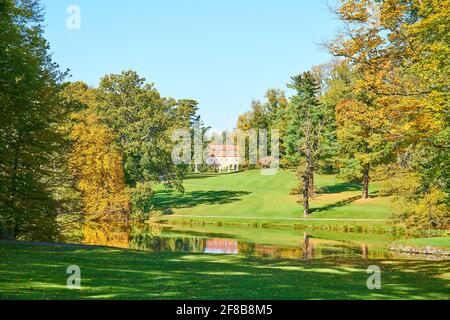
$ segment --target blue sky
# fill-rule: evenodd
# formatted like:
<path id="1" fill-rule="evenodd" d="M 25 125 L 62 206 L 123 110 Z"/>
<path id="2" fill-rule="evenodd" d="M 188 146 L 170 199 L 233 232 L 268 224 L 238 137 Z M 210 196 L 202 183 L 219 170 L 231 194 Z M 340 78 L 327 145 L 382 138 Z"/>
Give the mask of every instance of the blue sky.
<path id="1" fill-rule="evenodd" d="M 155 85 L 162 95 L 177 98 L 190 98 L 199 101 L 201 114 L 206 124 L 216 129 L 233 129 L 238 115 L 248 110 L 252 99 L 262 99 L 267 88 L 285 88 L 291 76 L 307 70 L 314 65 L 327 62 L 332 58 L 319 44 L 332 39 L 340 24 L 328 10 L 327 5 L 334 4 L 335 0 L 132 0 L 42 0 L 46 13 L 46 36 L 49 41 L 54 60 L 64 69 L 70 68 L 73 80 L 82 80 L 95 87 L 103 75 L 133 69 Z M 65 26 L 69 15 L 66 11 L 69 5 L 78 5 L 81 10 L 81 30 L 70 30 Z"/>

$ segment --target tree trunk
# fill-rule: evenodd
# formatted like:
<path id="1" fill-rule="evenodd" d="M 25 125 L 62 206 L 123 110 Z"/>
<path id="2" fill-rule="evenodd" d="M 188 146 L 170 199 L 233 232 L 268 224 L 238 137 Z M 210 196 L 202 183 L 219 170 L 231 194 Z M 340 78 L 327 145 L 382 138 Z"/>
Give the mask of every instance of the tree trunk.
<path id="1" fill-rule="evenodd" d="M 304 217 L 308 217 L 310 215 L 309 202 L 309 195 L 308 195 L 304 198 L 303 202 L 304 212 Z"/>
<path id="2" fill-rule="evenodd" d="M 304 259 L 308 259 L 310 257 L 309 252 L 310 254 L 310 238 L 308 234 L 306 233 L 304 233 L 304 237 L 303 252 L 303 257 Z"/>
<path id="3" fill-rule="evenodd" d="M 307 143 L 306 158 L 306 168 L 307 172 L 306 173 L 308 181 L 308 190 L 309 196 L 314 196 L 315 191 L 314 182 L 314 165 L 313 160 L 311 147 L 310 143 Z"/>
<path id="4" fill-rule="evenodd" d="M 365 167 L 363 173 L 363 191 L 362 198 L 364 199 L 368 199 L 369 197 L 369 183 L 370 179 L 369 174 L 369 168 L 367 167 Z"/>
<path id="5" fill-rule="evenodd" d="M 310 213 L 309 202 L 310 193 L 309 186 L 310 186 L 309 177 L 308 173 L 306 172 L 303 177 L 303 201 L 304 213 L 304 217 L 308 217 Z"/>
<path id="6" fill-rule="evenodd" d="M 309 179 L 309 195 L 313 197 L 314 195 L 315 197 L 315 193 L 314 172 L 314 168 L 311 164 L 309 167 L 309 173 L 308 171 Z"/>

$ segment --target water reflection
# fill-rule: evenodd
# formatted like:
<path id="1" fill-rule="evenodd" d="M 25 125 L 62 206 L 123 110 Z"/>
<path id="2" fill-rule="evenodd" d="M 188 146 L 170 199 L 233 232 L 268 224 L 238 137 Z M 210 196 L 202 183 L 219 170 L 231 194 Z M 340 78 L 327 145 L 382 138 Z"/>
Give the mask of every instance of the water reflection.
<path id="1" fill-rule="evenodd" d="M 400 256 L 386 250 L 388 242 L 379 244 L 363 241 L 350 241 L 340 233 L 328 237 L 323 234 L 318 234 L 313 231 L 301 233 L 295 230 L 283 231 L 282 236 L 289 232 L 288 240 L 284 241 L 274 236 L 272 229 L 245 229 L 229 230 L 218 227 L 212 230 L 192 229 L 187 228 L 178 230 L 173 226 L 167 226 L 159 224 L 129 225 L 88 223 L 81 226 L 82 239 L 80 243 L 90 245 L 105 246 L 153 252 L 172 252 L 239 255 L 280 259 L 295 259 L 299 260 L 338 256 L 348 256 L 359 257 L 363 259 L 386 259 Z M 246 239 L 242 234 L 238 236 L 237 231 L 249 234 Z M 339 236 L 347 240 L 329 240 Z M 272 243 L 268 240 L 260 240 L 270 238 L 278 243 Z"/>
<path id="2" fill-rule="evenodd" d="M 361 255 L 363 259 L 367 259 L 368 258 L 368 254 L 369 248 L 368 250 L 368 245 L 364 243 L 363 245 L 362 243 L 361 251 Z"/>
<path id="3" fill-rule="evenodd" d="M 311 242 L 310 236 L 306 233 L 304 233 L 303 240 L 304 238 L 303 247 L 303 258 L 305 259 L 309 259 L 313 258 L 314 254 L 314 246 L 312 240 Z"/>
<path id="4" fill-rule="evenodd" d="M 157 224 L 137 225 L 128 225 L 87 223 L 82 226 L 83 244 L 114 247 L 155 252 L 173 252 L 240 255 L 282 259 L 312 259 L 319 257 L 334 255 L 361 255 L 366 258 L 370 257 L 367 245 L 363 246 L 362 255 L 359 247 L 341 243 L 328 243 L 322 239 L 316 239 L 308 233 L 299 234 L 298 245 L 276 245 L 251 241 L 247 241 L 240 239 L 212 237 L 206 233 L 194 232 L 189 230 L 177 231 L 169 227 Z M 270 232 L 265 229 L 260 232 Z"/>
<path id="5" fill-rule="evenodd" d="M 207 239 L 206 242 L 204 253 L 217 254 L 239 254 L 239 245 L 237 240 L 221 239 Z"/>

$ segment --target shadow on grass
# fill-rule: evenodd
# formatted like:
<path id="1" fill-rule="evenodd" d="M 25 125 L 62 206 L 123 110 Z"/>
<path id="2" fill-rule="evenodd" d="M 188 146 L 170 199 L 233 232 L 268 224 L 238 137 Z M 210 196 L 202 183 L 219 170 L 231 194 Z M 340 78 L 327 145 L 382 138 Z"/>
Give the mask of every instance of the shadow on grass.
<path id="1" fill-rule="evenodd" d="M 361 185 L 357 183 L 351 182 L 345 182 L 329 186 L 326 186 L 319 189 L 318 194 L 327 194 L 325 195 L 354 191 L 362 191 Z M 321 212 L 345 206 L 350 204 L 357 200 L 361 199 L 361 195 L 357 195 L 340 201 L 322 206 L 317 208 L 311 209 L 311 212 Z M 378 191 L 374 191 L 376 192 L 371 192 L 370 198 L 374 198 L 377 197 Z"/>
<path id="2" fill-rule="evenodd" d="M 338 183 L 333 185 L 321 187 L 318 194 L 332 194 L 345 192 L 352 191 L 361 191 L 362 193 L 362 188 L 360 184 L 352 182 L 345 182 L 341 183 Z"/>
<path id="3" fill-rule="evenodd" d="M 0 242 L 0 299 L 264 299 L 447 299 L 449 295 L 448 280 L 443 276 L 450 271 L 447 262 L 439 262 L 400 260 L 379 260 L 323 259 L 304 261 L 292 261 L 245 257 L 241 256 L 198 255 L 174 253 L 148 253 L 120 250 L 98 249 L 84 249 L 2 244 Z M 66 286 L 67 275 L 66 270 L 68 265 L 78 264 L 82 271 L 81 290 L 69 290 Z M 382 290 L 369 291 L 366 284 L 368 276 L 366 270 L 369 265 L 378 265 L 382 273 Z"/>
<path id="4" fill-rule="evenodd" d="M 191 180 L 198 180 L 212 178 L 224 176 L 228 176 L 238 174 L 243 172 L 242 169 L 241 171 L 237 171 L 220 173 L 215 172 L 199 173 L 188 173 L 185 177 L 185 179 L 186 181 Z"/>
<path id="5" fill-rule="evenodd" d="M 241 201 L 240 197 L 251 194 L 250 192 L 242 191 L 218 191 L 214 190 L 206 191 L 194 191 L 183 194 L 176 193 L 169 190 L 163 190 L 155 193 L 151 200 L 156 209 L 160 210 L 167 214 L 171 214 L 173 208 L 191 208 L 196 206 L 205 204 L 209 205 L 218 204 L 226 204 Z"/>
<path id="6" fill-rule="evenodd" d="M 357 196 L 349 198 L 343 200 L 316 208 L 311 209 L 311 213 L 320 212 L 331 210 L 340 207 L 348 205 L 352 203 L 357 200 L 361 199 L 361 196 Z"/>
<path id="7" fill-rule="evenodd" d="M 192 180 L 200 180 L 205 179 L 212 178 L 220 176 L 219 174 L 215 173 L 190 173 L 185 176 L 185 181 Z"/>

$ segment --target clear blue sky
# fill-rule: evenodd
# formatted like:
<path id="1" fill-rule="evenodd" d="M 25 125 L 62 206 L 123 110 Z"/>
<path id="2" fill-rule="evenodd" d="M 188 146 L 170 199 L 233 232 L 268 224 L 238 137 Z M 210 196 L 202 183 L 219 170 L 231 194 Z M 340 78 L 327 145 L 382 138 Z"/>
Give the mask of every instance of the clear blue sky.
<path id="1" fill-rule="evenodd" d="M 335 0 L 135 0 L 42 0 L 46 13 L 46 36 L 49 41 L 54 60 L 64 69 L 69 68 L 73 76 L 70 80 L 82 80 L 95 87 L 103 75 L 129 69 L 135 70 L 149 81 L 154 83 L 163 96 L 194 99 L 200 102 L 200 112 L 206 124 L 216 129 L 233 129 L 238 115 L 249 109 L 252 99 L 262 99 L 267 88 L 285 88 L 291 76 L 307 70 L 313 65 L 325 63 L 332 58 L 319 44 L 332 39 L 339 25 L 327 8 L 328 4 L 334 5 Z M 68 6 L 73 4 L 81 7 L 81 30 L 69 30 L 66 26 Z"/>

